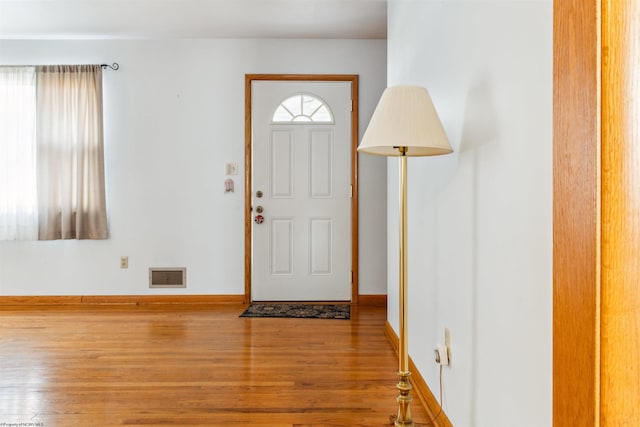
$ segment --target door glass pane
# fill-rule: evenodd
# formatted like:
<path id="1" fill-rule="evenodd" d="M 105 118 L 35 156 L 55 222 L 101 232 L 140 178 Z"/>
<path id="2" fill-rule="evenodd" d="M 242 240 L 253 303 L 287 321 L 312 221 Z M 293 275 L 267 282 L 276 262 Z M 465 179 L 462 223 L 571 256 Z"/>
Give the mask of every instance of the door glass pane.
<path id="1" fill-rule="evenodd" d="M 298 94 L 290 97 L 283 101 L 275 110 L 272 117 L 272 123 L 285 123 L 308 122 L 334 124 L 333 116 L 327 105 L 320 99 L 310 94 Z"/>

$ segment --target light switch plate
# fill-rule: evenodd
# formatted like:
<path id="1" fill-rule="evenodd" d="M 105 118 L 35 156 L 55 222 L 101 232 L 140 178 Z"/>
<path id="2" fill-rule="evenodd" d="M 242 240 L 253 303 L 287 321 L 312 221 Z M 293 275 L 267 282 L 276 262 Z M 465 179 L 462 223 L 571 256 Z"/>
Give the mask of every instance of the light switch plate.
<path id="1" fill-rule="evenodd" d="M 226 175 L 237 175 L 238 173 L 238 166 L 237 162 L 229 162 L 227 163 L 226 164 Z"/>

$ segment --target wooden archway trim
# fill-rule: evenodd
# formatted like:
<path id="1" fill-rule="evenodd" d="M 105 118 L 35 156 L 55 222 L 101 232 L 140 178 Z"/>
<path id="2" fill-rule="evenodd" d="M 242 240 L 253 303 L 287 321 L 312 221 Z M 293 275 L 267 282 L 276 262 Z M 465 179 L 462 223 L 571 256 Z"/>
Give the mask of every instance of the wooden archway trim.
<path id="1" fill-rule="evenodd" d="M 244 229 L 245 243 L 244 268 L 245 274 L 244 303 L 251 303 L 251 282 L 252 224 L 251 202 L 252 164 L 251 158 L 252 148 L 252 81 L 314 81 L 351 82 L 352 109 L 351 114 L 351 183 L 352 187 L 351 210 L 351 242 L 352 278 L 351 303 L 356 305 L 359 301 L 359 283 L 358 264 L 359 260 L 358 231 L 358 163 L 357 149 L 359 134 L 358 121 L 359 101 L 359 75 L 335 74 L 246 74 L 245 79 L 245 158 L 244 167 L 245 173 L 244 177 L 245 183 L 245 222 Z"/>
<path id="2" fill-rule="evenodd" d="M 554 138 L 553 371 L 553 426 L 558 427 L 604 427 L 640 424 L 640 240 L 640 90 L 638 71 L 640 67 L 640 1 L 554 0 Z"/>

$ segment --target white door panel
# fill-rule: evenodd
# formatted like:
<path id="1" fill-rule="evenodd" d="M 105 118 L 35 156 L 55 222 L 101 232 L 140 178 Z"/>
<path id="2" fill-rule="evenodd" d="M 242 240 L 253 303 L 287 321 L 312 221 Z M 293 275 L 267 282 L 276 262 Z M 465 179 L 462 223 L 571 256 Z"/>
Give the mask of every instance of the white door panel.
<path id="1" fill-rule="evenodd" d="M 254 81 L 252 88 L 253 157 L 252 188 L 253 216 L 258 215 L 256 208 L 262 206 L 263 224 L 252 223 L 252 299 L 258 301 L 351 300 L 351 206 L 350 193 L 351 177 L 350 82 L 306 82 Z M 321 124 L 310 122 L 272 123 L 272 117 L 281 102 L 294 94 L 310 94 L 324 101 L 333 114 L 333 123 Z M 262 191 L 262 198 L 256 197 L 256 191 Z"/>

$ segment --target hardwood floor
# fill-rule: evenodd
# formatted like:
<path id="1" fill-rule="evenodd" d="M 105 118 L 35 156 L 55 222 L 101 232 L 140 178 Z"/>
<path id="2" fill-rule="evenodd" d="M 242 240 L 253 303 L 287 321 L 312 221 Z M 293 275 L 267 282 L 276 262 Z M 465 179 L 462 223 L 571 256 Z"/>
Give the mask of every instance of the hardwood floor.
<path id="1" fill-rule="evenodd" d="M 238 318 L 244 305 L 138 306 L 133 305 L 0 307 L 0 423 L 29 423 L 46 427 L 138 425 L 207 426 L 384 426 L 396 411 L 397 358 L 384 335 L 385 311 L 379 307 L 353 307 L 351 320 Z M 412 407 L 415 425 L 427 426 L 428 416 L 415 395 Z"/>

